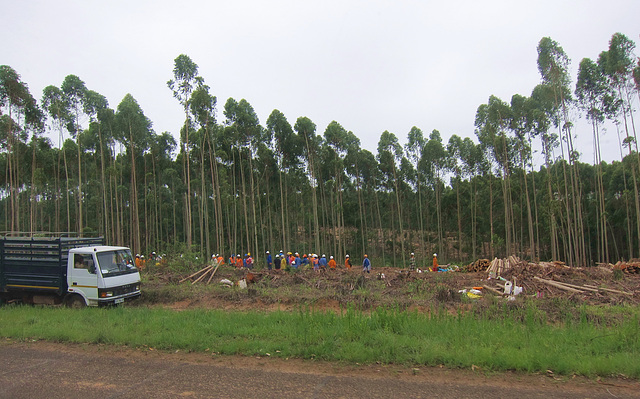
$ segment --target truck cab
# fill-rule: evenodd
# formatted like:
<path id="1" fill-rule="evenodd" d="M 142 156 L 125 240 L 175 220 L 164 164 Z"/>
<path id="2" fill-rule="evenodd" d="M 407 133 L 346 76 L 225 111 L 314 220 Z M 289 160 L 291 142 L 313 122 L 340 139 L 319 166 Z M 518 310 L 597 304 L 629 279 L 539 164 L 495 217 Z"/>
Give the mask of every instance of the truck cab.
<path id="1" fill-rule="evenodd" d="M 86 306 L 98 306 L 122 303 L 126 300 L 140 296 L 140 274 L 134 263 L 133 257 L 129 249 L 125 247 L 105 246 L 86 247 L 70 249 L 67 268 L 67 287 L 68 294 L 65 302 L 73 307 Z"/>

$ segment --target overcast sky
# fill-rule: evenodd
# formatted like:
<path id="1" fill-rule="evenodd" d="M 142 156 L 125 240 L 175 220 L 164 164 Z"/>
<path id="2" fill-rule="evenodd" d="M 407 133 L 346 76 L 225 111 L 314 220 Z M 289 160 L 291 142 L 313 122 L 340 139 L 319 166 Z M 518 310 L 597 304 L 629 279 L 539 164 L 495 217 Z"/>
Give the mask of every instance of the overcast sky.
<path id="1" fill-rule="evenodd" d="M 60 86 L 66 75 L 75 74 L 85 82 L 87 87 L 104 95 L 114 109 L 128 92 L 136 98 L 157 133 L 167 131 L 177 135 L 184 118 L 181 107 L 167 87 L 177 55 L 186 54 L 199 66 L 199 72 L 218 99 L 218 120 L 223 121 L 222 107 L 229 97 L 248 100 L 264 125 L 274 108 L 283 112 L 293 126 L 300 115 L 311 118 L 321 135 L 333 119 L 360 138 L 363 147 L 375 153 L 381 133 L 386 130 L 395 134 L 403 144 L 412 126 L 418 126 L 427 137 L 434 128 L 440 131 L 445 143 L 452 134 L 475 139 L 474 120 L 477 108 L 493 94 L 508 102 L 513 94 L 529 95 L 539 81 L 536 47 L 542 37 L 549 36 L 562 46 L 572 62 L 573 87 L 578 64 L 583 57 L 596 58 L 618 31 L 640 44 L 640 0 L 581 1 L 352 1 L 348 0 L 192 1 L 0 0 L 0 63 L 13 67 L 39 100 L 46 85 Z M 605 161 L 620 159 L 616 129 L 610 126 L 602 139 Z M 582 161 L 593 162 L 591 129 L 583 124 L 578 131 Z"/>

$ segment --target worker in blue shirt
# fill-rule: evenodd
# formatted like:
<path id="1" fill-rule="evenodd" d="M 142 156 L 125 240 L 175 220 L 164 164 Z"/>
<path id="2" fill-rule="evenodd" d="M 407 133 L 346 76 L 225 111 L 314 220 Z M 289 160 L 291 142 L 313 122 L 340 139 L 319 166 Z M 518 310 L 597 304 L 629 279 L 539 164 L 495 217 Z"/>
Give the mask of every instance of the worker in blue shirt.
<path id="1" fill-rule="evenodd" d="M 273 262 L 272 261 L 272 257 L 269 251 L 266 251 L 267 258 L 266 259 L 267 264 L 267 268 L 269 271 L 272 270 L 272 266 Z"/>
<path id="2" fill-rule="evenodd" d="M 363 266 L 363 273 L 365 272 L 370 273 L 371 269 L 371 263 L 367 255 L 367 254 L 364 255 Z"/>

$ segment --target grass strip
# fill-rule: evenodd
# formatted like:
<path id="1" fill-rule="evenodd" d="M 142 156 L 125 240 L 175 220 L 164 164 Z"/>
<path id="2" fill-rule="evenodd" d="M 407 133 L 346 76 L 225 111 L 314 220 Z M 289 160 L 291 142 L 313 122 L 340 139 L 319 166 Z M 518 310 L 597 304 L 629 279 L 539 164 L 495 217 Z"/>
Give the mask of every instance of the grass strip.
<path id="1" fill-rule="evenodd" d="M 266 355 L 358 363 L 387 363 L 468 368 L 474 365 L 487 370 L 537 372 L 552 370 L 557 374 L 595 376 L 621 375 L 640 379 L 640 321 L 637 308 L 632 315 L 614 326 L 597 326 L 586 321 L 553 325 L 526 315 L 536 315 L 535 308 L 513 317 L 505 314 L 499 319 L 468 313 L 451 314 L 436 310 L 426 314 L 382 308 L 366 313 L 351 309 L 343 310 L 340 314 L 303 309 L 293 312 L 227 312 L 220 310 L 193 309 L 179 312 L 156 308 L 72 309 L 48 307 L 6 306 L 0 309 L 0 336 L 23 340 L 34 339 L 61 342 L 110 344 L 134 347 L 241 355 Z"/>

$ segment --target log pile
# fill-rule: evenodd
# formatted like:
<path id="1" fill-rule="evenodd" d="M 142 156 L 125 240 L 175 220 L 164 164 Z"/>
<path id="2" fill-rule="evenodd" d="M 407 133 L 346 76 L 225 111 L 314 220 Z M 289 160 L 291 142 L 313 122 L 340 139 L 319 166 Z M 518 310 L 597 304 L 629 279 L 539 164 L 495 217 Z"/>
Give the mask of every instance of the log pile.
<path id="1" fill-rule="evenodd" d="M 491 262 L 489 259 L 479 259 L 467 266 L 467 271 L 470 272 L 482 272 L 486 271 L 489 266 L 490 266 Z"/>
<path id="2" fill-rule="evenodd" d="M 633 259 L 628 262 L 622 262 L 620 261 L 616 263 L 613 267 L 614 270 L 621 270 L 626 273 L 629 274 L 640 274 L 640 260 L 636 259 Z"/>
<path id="3" fill-rule="evenodd" d="M 507 258 L 503 259 L 494 258 L 487 270 L 490 276 L 494 278 L 500 276 L 505 271 L 517 266 L 520 266 L 527 263 L 527 262 L 521 260 L 517 257 L 512 255 Z"/>

